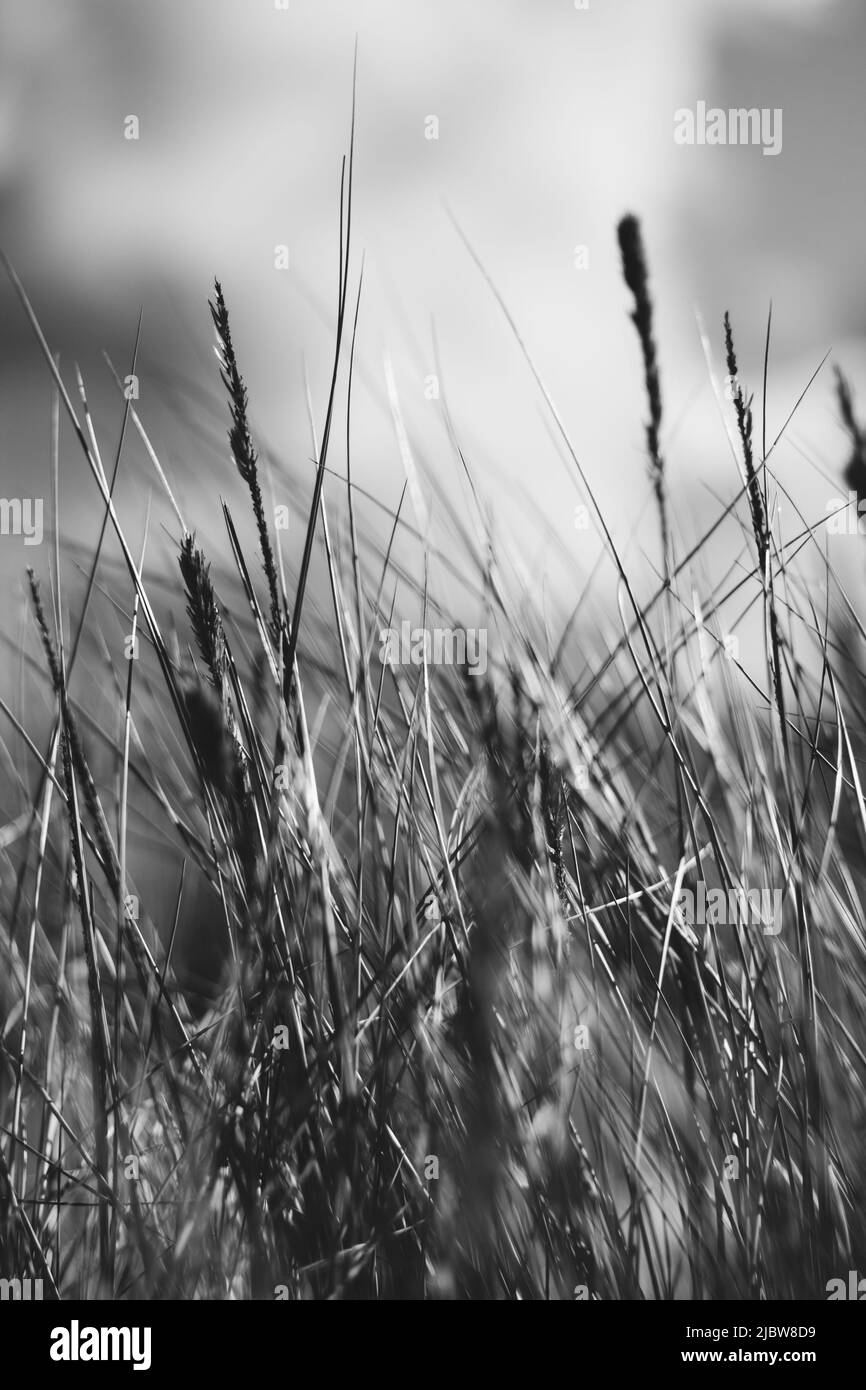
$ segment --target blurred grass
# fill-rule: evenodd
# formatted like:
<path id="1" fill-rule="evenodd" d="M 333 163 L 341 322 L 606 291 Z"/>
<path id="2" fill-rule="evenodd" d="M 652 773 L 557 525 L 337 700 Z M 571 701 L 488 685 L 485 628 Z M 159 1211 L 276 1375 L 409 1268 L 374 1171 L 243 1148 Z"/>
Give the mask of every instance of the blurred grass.
<path id="1" fill-rule="evenodd" d="M 59 514 L 48 572 L 32 582 L 34 631 L 20 639 L 18 699 L 3 702 L 10 787 L 0 924 L 0 1275 L 43 1277 L 58 1295 L 99 1298 L 823 1298 L 827 1280 L 864 1265 L 864 1076 L 863 753 L 864 627 L 824 557 L 818 523 L 798 516 L 782 537 L 772 445 L 753 437 L 751 388 L 737 379 L 733 332 L 726 320 L 730 420 L 742 477 L 707 530 L 684 546 L 667 516 L 649 292 L 636 220 L 619 230 L 649 387 L 648 461 L 665 533 L 659 587 L 640 604 L 601 512 L 592 515 L 619 577 L 620 630 L 600 640 L 585 589 L 556 631 L 539 582 L 498 546 L 490 510 L 443 403 L 443 418 L 468 483 L 468 511 L 431 478 L 452 539 L 446 555 L 397 509 L 387 545 L 368 529 L 351 473 L 351 408 L 340 444 L 330 428 L 339 392 L 350 393 L 359 284 L 350 255 L 351 159 L 343 183 L 338 314 L 330 390 L 319 439 L 310 410 L 315 483 L 307 487 L 303 547 L 277 530 L 221 287 L 212 306 L 231 417 L 230 451 L 252 501 L 259 554 L 224 501 L 225 549 L 207 555 L 174 497 L 165 508 L 178 568 L 150 561 L 155 519 L 116 508 L 111 496 L 130 433 L 147 429 L 127 400 L 118 442 L 99 442 L 79 375 L 76 405 L 43 339 L 56 394 L 52 458 L 58 478 L 61 408 L 88 465 L 122 563 L 65 551 Z M 486 629 L 490 670 L 379 661 L 381 632 L 410 616 L 418 626 Z M 688 923 L 677 908 L 681 893 L 696 886 L 782 890 L 781 923 Z M 719 576 L 707 573 L 707 544 L 722 524 L 739 527 L 737 561 Z M 763 634 L 764 669 L 751 671 L 729 636 L 752 618 Z M 592 508 L 594 495 L 537 372 L 553 429 Z M 848 387 L 840 403 L 855 451 L 860 429 Z M 819 594 L 807 577 L 816 553 L 827 581 Z M 10 270 L 37 338 L 36 315 Z M 345 448 L 343 482 L 329 457 Z"/>

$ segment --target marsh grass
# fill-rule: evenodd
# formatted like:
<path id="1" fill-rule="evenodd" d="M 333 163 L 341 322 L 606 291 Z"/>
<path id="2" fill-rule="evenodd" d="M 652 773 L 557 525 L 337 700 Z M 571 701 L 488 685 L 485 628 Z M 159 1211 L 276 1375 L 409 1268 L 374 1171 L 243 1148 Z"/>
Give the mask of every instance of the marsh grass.
<path id="1" fill-rule="evenodd" d="M 113 496 L 127 424 L 146 430 L 129 405 L 110 483 L 79 377 L 77 410 L 18 279 L 9 275 L 42 346 L 55 389 L 54 475 L 59 498 L 59 411 L 71 425 L 103 503 L 105 521 L 78 611 L 67 594 L 63 545 L 31 592 L 36 648 L 20 647 L 20 704 L 1 706 L 9 731 L 26 751 L 16 832 L 4 838 L 0 973 L 0 1274 L 42 1277 L 61 1298 L 823 1298 L 826 1280 L 865 1265 L 866 1094 L 864 937 L 863 626 L 826 560 L 819 523 L 802 517 L 786 540 L 773 526 L 774 444 L 758 446 L 728 318 L 722 336 L 743 475 L 707 531 L 677 555 L 662 453 L 662 396 L 645 257 L 637 219 L 625 218 L 618 234 L 648 392 L 647 450 L 662 532 L 663 580 L 640 605 L 604 517 L 595 519 L 621 583 L 621 633 L 605 650 L 577 644 L 585 598 L 557 636 L 497 554 L 485 505 L 466 467 L 475 513 L 460 529 L 463 547 L 438 556 L 397 509 L 384 547 L 364 531 L 351 469 L 350 410 L 343 479 L 327 459 L 338 390 L 351 397 L 351 161 L 344 171 L 338 321 L 332 376 L 301 554 L 285 554 L 273 530 L 226 298 L 217 282 L 211 309 L 229 412 L 229 452 L 250 496 L 259 556 L 249 557 L 229 503 L 223 502 L 226 546 L 210 556 L 187 526 L 156 457 L 176 533 L 174 576 L 148 568 L 149 520 L 138 548 Z M 452 568 L 489 629 L 490 668 L 483 678 L 449 666 L 380 664 L 378 634 L 392 622 L 397 594 L 412 594 L 426 624 L 462 625 L 430 580 L 431 560 Z M 677 899 L 701 880 L 709 887 L 783 889 L 779 929 L 685 921 Z M 142 828 L 180 872 L 168 912 L 156 882 L 132 881 L 129 836 Z M 762 673 L 731 657 L 724 635 L 757 609 L 766 639 Z M 744 528 L 740 568 L 709 579 L 706 557 L 714 533 L 735 520 Z M 193 899 L 212 968 L 197 973 L 177 944 Z M 850 391 L 840 377 L 840 405 L 854 451 L 863 454 Z M 586 479 L 537 372 L 544 399 L 582 483 Z M 314 562 L 327 582 L 312 604 L 304 599 Z M 96 712 L 79 651 L 103 686 Z M 101 554 L 106 532 L 118 543 L 122 570 Z M 33 722 L 34 691 L 47 703 L 47 725 Z M 418 579 L 396 553 L 416 550 Z M 128 662 L 117 624 L 139 647 Z M 818 603 L 808 566 L 826 582 Z"/>

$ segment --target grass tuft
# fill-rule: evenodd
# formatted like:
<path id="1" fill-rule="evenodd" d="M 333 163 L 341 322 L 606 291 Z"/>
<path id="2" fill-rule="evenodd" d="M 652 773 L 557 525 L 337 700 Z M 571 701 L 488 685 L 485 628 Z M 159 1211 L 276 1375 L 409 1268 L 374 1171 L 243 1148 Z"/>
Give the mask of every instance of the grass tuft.
<path id="1" fill-rule="evenodd" d="M 665 575 L 642 602 L 548 393 L 488 276 L 603 534 L 603 556 L 629 605 L 615 634 L 586 587 L 574 613 L 535 592 L 488 527 L 489 506 L 450 413 L 445 434 L 469 481 L 479 538 L 454 506 L 446 464 L 428 475 L 430 530 L 422 539 L 395 507 L 384 541 L 364 509 L 388 510 L 355 484 L 350 459 L 356 313 L 347 365 L 341 349 L 350 307 L 351 158 L 341 192 L 340 278 L 332 374 L 311 478 L 296 481 L 307 512 L 300 553 L 272 551 L 247 403 L 219 281 L 210 307 L 231 414 L 230 447 L 259 535 L 261 575 L 225 500 L 225 538 L 200 544 L 187 528 L 139 414 L 125 410 L 110 486 L 81 379 L 82 426 L 22 285 L 9 273 L 54 381 L 54 460 L 59 500 L 62 405 L 123 555 L 119 567 L 100 541 L 85 565 L 57 531 L 52 625 L 33 572 L 28 580 L 39 648 L 3 635 L 19 656 L 18 693 L 0 701 L 18 755 L 0 845 L 0 1270 L 38 1272 L 61 1298 L 822 1299 L 828 1280 L 866 1266 L 866 805 L 862 796 L 866 630 L 806 517 L 792 538 L 770 523 L 775 451 L 758 444 L 726 314 L 725 352 L 742 461 L 709 527 L 674 564 L 652 304 L 639 223 L 624 217 L 617 235 L 643 358 L 651 484 L 662 524 Z M 166 566 L 145 533 L 136 563 L 114 484 L 126 462 L 130 417 L 163 486 L 165 515 L 181 529 Z M 385 644 L 410 610 L 439 643 L 396 658 Z M 864 461 L 850 387 L 838 376 L 839 407 L 855 460 Z M 713 538 L 740 522 L 744 541 L 720 572 Z M 730 642 L 758 612 L 766 640 L 757 656 Z M 484 668 L 472 666 L 458 640 L 484 628 Z M 344 385 L 346 469 L 340 483 L 336 421 Z M 827 592 L 818 613 L 813 563 Z"/>

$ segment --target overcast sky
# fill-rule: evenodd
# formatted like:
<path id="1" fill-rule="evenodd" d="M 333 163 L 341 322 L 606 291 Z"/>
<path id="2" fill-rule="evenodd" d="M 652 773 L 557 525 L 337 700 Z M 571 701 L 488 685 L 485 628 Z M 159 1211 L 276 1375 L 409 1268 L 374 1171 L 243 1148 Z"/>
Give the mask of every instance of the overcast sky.
<path id="1" fill-rule="evenodd" d="M 491 295 L 449 220 L 450 209 L 503 293 L 615 525 L 631 532 L 650 502 L 643 459 L 639 360 L 617 262 L 615 224 L 627 209 L 643 218 L 657 303 L 670 482 L 683 516 L 732 485 L 734 467 L 710 388 L 695 320 L 701 312 L 719 355 L 722 310 L 732 310 L 744 374 L 758 386 L 769 301 L 774 307 L 769 426 L 779 425 L 822 354 L 829 348 L 866 387 L 866 274 L 863 56 L 866 6 L 856 0 L 653 0 L 592 0 L 585 12 L 568 0 L 292 0 L 284 12 L 270 0 L 0 0 L 0 236 L 66 364 L 82 361 L 108 435 L 116 435 L 117 407 L 106 387 L 99 352 L 127 361 L 140 305 L 144 307 L 141 410 L 194 511 L 210 443 L 178 428 L 166 405 L 164 376 L 217 394 L 206 299 L 216 273 L 226 288 L 256 420 L 291 469 L 308 470 L 311 448 L 303 398 L 305 369 L 321 421 L 334 318 L 340 161 L 348 139 L 353 47 L 359 45 L 354 252 L 365 257 L 355 461 L 359 476 L 393 504 L 404 477 L 385 396 L 383 362 L 389 353 L 411 438 L 421 457 L 447 475 L 455 464 L 423 384 L 434 368 L 434 330 L 448 403 L 469 458 L 507 508 L 509 479 L 561 520 L 577 499 L 551 443 L 530 378 Z M 0 446 L 4 476 L 45 476 L 49 391 L 6 286 L 0 288 Z M 676 109 L 707 104 L 783 109 L 783 151 L 770 159 L 757 148 L 682 148 L 672 140 Z M 827 372 L 802 410 L 779 466 L 819 511 L 828 492 L 813 463 L 837 473 L 844 456 Z M 274 246 L 289 246 L 290 270 L 274 269 Z M 128 115 L 139 120 L 139 140 L 123 138 Z M 575 247 L 587 247 L 588 268 L 575 267 Z"/>

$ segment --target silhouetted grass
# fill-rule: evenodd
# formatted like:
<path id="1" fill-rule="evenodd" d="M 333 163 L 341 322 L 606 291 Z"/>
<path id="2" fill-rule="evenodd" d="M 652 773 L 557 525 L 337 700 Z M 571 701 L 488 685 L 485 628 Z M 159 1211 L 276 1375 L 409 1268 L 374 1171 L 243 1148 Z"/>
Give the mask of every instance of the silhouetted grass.
<path id="1" fill-rule="evenodd" d="M 474 479 L 475 514 L 448 555 L 487 632 L 489 665 L 381 662 L 380 633 L 400 623 L 393 596 L 414 600 L 423 626 L 463 630 L 468 614 L 448 614 L 422 557 L 417 582 L 391 548 L 413 534 L 399 511 L 385 548 L 364 533 L 347 459 L 346 497 L 325 485 L 350 281 L 351 167 L 343 207 L 337 347 L 301 556 L 284 556 L 272 538 L 228 311 L 219 283 L 211 306 L 231 418 L 230 453 L 250 495 L 263 572 L 250 567 L 228 503 L 224 551 L 207 556 L 167 493 L 179 529 L 175 578 L 135 557 L 103 471 L 90 415 L 82 423 L 40 333 L 55 389 L 93 474 L 127 573 L 111 568 L 100 541 L 78 623 L 55 558 L 53 623 L 32 580 L 36 627 L 49 673 L 22 647 L 20 687 L 48 701 L 48 734 L 34 722 L 33 696 L 2 712 L 27 752 L 25 832 L 3 844 L 14 887 L 0 903 L 0 1275 L 44 1275 L 61 1297 L 823 1298 L 826 1280 L 866 1264 L 864 970 L 863 626 L 848 613 L 844 644 L 831 570 L 823 613 L 797 563 L 801 547 L 823 556 L 806 520 L 783 542 L 768 521 L 771 458 L 759 456 L 727 315 L 723 340 L 745 476 L 716 521 L 683 557 L 672 550 L 661 440 L 662 408 L 645 259 L 637 220 L 623 220 L 618 237 L 644 359 L 652 481 L 663 529 L 665 581 L 639 606 L 604 521 L 600 527 L 630 597 L 621 637 L 602 652 L 579 640 L 580 614 L 559 639 L 499 556 Z M 773 921 L 690 920 L 685 895 L 779 890 L 781 909 Z M 746 504 L 756 561 L 713 582 L 704 572 L 709 538 Z M 132 881 L 128 836 L 145 831 L 164 863 L 183 863 L 168 912 L 159 876 Z M 766 669 L 757 677 L 725 639 L 756 604 L 764 614 Z M 178 957 L 179 923 L 194 917 L 210 956 L 208 971 Z M 83 643 L 102 687 L 99 705 L 63 656 Z M 328 579 L 315 604 L 303 599 L 314 559 Z M 843 417 L 855 446 L 861 440 L 840 378 Z"/>

